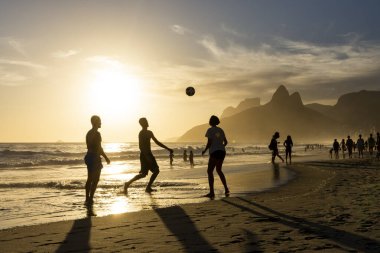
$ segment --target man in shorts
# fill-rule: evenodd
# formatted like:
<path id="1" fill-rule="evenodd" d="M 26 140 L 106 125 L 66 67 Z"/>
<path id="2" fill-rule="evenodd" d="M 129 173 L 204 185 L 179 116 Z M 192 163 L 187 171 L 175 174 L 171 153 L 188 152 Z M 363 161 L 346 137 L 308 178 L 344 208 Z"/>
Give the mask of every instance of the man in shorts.
<path id="1" fill-rule="evenodd" d="M 95 191 L 96 191 L 97 186 L 103 166 L 101 160 L 101 156 L 103 156 L 109 165 L 110 161 L 107 156 L 104 152 L 101 143 L 102 139 L 98 129 L 101 128 L 101 120 L 99 116 L 94 115 L 91 118 L 92 129 L 89 130 L 86 137 L 87 152 L 84 159 L 87 166 L 87 170 L 88 172 L 87 177 L 87 181 L 85 187 L 86 198 L 85 201 L 86 204 L 92 204 Z"/>
<path id="2" fill-rule="evenodd" d="M 159 146 L 168 150 L 172 155 L 173 150 L 169 148 L 157 140 L 154 135 L 153 132 L 147 129 L 149 126 L 148 122 L 146 118 L 140 118 L 139 122 L 142 128 L 139 134 L 139 140 L 140 158 L 141 168 L 140 172 L 129 181 L 125 183 L 124 188 L 124 192 L 126 193 L 128 192 L 128 188 L 133 182 L 137 180 L 145 177 L 148 175 L 148 171 L 151 171 L 152 173 L 151 177 L 146 187 L 145 192 L 150 193 L 154 191 L 151 187 L 154 181 L 159 173 L 159 167 L 154 156 L 152 154 L 150 141 L 151 139 Z"/>

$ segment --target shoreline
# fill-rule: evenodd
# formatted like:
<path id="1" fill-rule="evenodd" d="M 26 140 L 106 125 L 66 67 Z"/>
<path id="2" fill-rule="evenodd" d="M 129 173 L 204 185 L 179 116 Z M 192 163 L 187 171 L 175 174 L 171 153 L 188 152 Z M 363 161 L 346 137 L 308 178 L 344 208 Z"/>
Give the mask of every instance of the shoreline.
<path id="1" fill-rule="evenodd" d="M 203 197 L 208 191 L 207 175 L 203 175 L 201 179 L 198 174 L 206 174 L 207 167 L 203 165 L 192 168 L 172 170 L 164 170 L 160 172 L 161 179 L 156 182 L 155 186 L 158 191 L 150 195 L 144 192 L 145 185 L 149 177 L 142 180 L 133 185 L 128 195 L 124 195 L 122 187 L 116 187 L 112 189 L 102 188 L 101 183 L 98 189 L 100 196 L 96 196 L 95 202 L 91 211 L 93 216 L 102 217 L 115 214 L 124 213 L 139 212 L 143 210 L 147 210 L 194 203 L 203 203 L 209 201 L 209 198 Z M 235 162 L 225 164 L 224 172 L 228 180 L 229 186 L 232 191 L 231 196 L 244 196 L 248 194 L 260 192 L 286 184 L 290 180 L 294 177 L 293 173 L 285 168 L 283 164 L 275 169 L 272 164 L 264 162 L 258 163 L 240 163 Z M 7 219 L 6 215 L 2 218 L 0 231 L 13 228 L 37 225 L 41 225 L 55 222 L 81 219 L 86 217 L 86 207 L 83 203 L 81 197 L 78 203 L 78 198 L 73 198 L 70 203 L 70 196 L 78 195 L 74 190 L 67 193 L 62 192 L 63 198 L 59 195 L 55 203 L 62 205 L 66 203 L 73 206 L 71 212 L 58 210 L 57 213 L 53 210 L 31 216 L 28 212 L 29 209 L 20 210 L 19 218 Z M 223 187 L 216 172 L 214 172 L 215 184 L 216 200 L 221 199 L 224 195 Z M 111 190 L 116 197 L 104 199 L 101 195 L 105 195 Z M 47 193 L 50 197 L 54 193 L 54 189 Z M 191 189 L 194 182 L 197 186 Z M 110 210 L 110 206 L 116 209 Z"/>
<path id="2" fill-rule="evenodd" d="M 295 163 L 288 167 L 297 173 L 296 177 L 284 185 L 262 192 L 249 194 L 241 197 L 231 197 L 194 204 L 187 204 L 151 210 L 75 220 L 1 230 L 0 235 L 0 244 L 4 252 L 63 252 L 71 250 L 78 250 L 82 252 L 101 252 L 108 251 L 121 252 L 129 249 L 138 252 L 243 252 L 304 251 L 345 252 L 349 251 L 370 252 L 380 252 L 380 215 L 378 198 L 380 194 L 379 178 L 380 162 L 354 159 L 352 160 L 324 160 Z"/>

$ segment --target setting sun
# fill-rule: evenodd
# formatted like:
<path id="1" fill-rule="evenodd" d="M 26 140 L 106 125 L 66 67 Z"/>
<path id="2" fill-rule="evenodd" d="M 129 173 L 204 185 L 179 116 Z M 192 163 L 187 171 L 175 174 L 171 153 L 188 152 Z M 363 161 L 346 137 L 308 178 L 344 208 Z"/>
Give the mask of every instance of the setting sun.
<path id="1" fill-rule="evenodd" d="M 108 118 L 112 118 L 114 120 L 121 115 L 127 115 L 131 116 L 137 110 L 132 110 L 129 108 L 135 108 L 140 105 L 142 85 L 142 81 L 138 78 L 129 73 L 126 69 L 121 66 L 115 65 L 110 65 L 108 66 L 103 66 L 99 68 L 95 68 L 90 71 L 90 75 L 88 83 L 89 87 L 88 99 L 90 102 L 92 109 L 100 114 L 104 115 Z"/>

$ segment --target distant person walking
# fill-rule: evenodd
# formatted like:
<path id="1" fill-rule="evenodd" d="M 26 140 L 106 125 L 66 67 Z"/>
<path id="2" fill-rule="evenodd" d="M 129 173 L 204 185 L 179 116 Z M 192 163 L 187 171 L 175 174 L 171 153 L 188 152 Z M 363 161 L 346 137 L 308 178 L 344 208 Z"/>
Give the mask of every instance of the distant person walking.
<path id="1" fill-rule="evenodd" d="M 285 146 L 286 158 L 286 163 L 288 163 L 288 158 L 289 156 L 290 165 L 291 163 L 292 155 L 292 151 L 293 143 L 292 139 L 290 135 L 288 135 L 286 140 L 284 141 L 283 145 Z"/>
<path id="2" fill-rule="evenodd" d="M 192 150 L 191 149 L 189 156 L 189 160 L 191 168 L 192 167 L 194 167 L 194 155 Z"/>
<path id="3" fill-rule="evenodd" d="M 218 127 L 220 121 L 218 117 L 214 115 L 212 115 L 209 120 L 209 125 L 211 126 L 207 131 L 205 136 L 207 137 L 207 143 L 205 148 L 202 152 L 202 156 L 209 148 L 209 157 L 207 173 L 208 173 L 208 179 L 210 191 L 205 197 L 213 198 L 215 197 L 214 188 L 214 179 L 213 172 L 215 168 L 222 182 L 225 189 L 225 196 L 229 196 L 230 193 L 224 173 L 222 171 L 222 166 L 225 158 L 226 152 L 225 146 L 228 144 L 225 134 L 222 128 Z"/>
<path id="4" fill-rule="evenodd" d="M 370 136 L 367 141 L 368 143 L 368 148 L 370 156 L 372 157 L 373 153 L 376 143 L 375 138 L 374 140 L 373 136 L 371 132 Z"/>
<path id="5" fill-rule="evenodd" d="M 154 181 L 158 175 L 160 171 L 159 172 L 159 167 L 154 156 L 153 155 L 151 149 L 151 145 L 150 141 L 151 139 L 159 146 L 166 149 L 171 153 L 173 153 L 173 150 L 169 148 L 157 140 L 152 131 L 148 130 L 149 125 L 146 118 L 140 118 L 139 123 L 141 125 L 142 129 L 139 134 L 139 140 L 140 158 L 141 168 L 140 173 L 124 184 L 124 192 L 127 193 L 129 187 L 133 182 L 137 180 L 145 177 L 148 175 L 148 171 L 151 171 L 152 173 L 151 177 L 146 187 L 145 191 L 148 193 L 155 191 L 151 187 Z"/>
<path id="6" fill-rule="evenodd" d="M 170 166 L 174 165 L 173 164 L 174 157 L 174 153 L 172 151 L 169 155 L 170 162 Z"/>
<path id="7" fill-rule="evenodd" d="M 342 152 L 342 156 L 344 160 L 345 157 L 346 145 L 345 140 L 346 139 L 342 139 L 342 140 L 340 144 L 340 145 Z"/>
<path id="8" fill-rule="evenodd" d="M 360 134 L 359 133 L 359 138 L 356 143 L 358 151 L 358 155 L 360 159 L 360 157 L 363 158 L 363 152 L 365 145 L 364 139 L 362 139 L 362 135 Z"/>
<path id="9" fill-rule="evenodd" d="M 354 146 L 354 142 L 353 141 L 350 137 L 351 136 L 347 136 L 346 145 L 348 152 L 349 158 L 352 158 L 352 151 Z"/>
<path id="10" fill-rule="evenodd" d="M 280 136 L 279 132 L 275 132 L 271 140 L 269 145 L 269 149 L 272 150 L 272 162 L 273 164 L 277 155 L 284 163 L 284 159 L 279 155 L 278 144 L 277 140 Z"/>
<path id="11" fill-rule="evenodd" d="M 338 141 L 336 140 L 338 139 L 334 139 L 333 145 L 333 149 L 335 154 L 335 159 L 339 159 L 339 152 L 340 146 Z"/>
<path id="12" fill-rule="evenodd" d="M 87 166 L 87 179 L 85 187 L 85 195 L 86 193 L 85 202 L 86 204 L 90 205 L 93 203 L 93 199 L 99 180 L 101 174 L 101 170 L 103 167 L 101 160 L 101 156 L 103 156 L 109 165 L 110 161 L 106 154 L 105 154 L 101 145 L 102 140 L 101 135 L 98 131 L 99 128 L 101 128 L 101 120 L 99 116 L 94 115 L 91 118 L 92 129 L 89 130 L 86 135 L 86 140 L 87 152 L 84 159 L 85 163 Z"/>
<path id="13" fill-rule="evenodd" d="M 185 149 L 183 153 L 183 161 L 187 162 L 187 150 Z"/>

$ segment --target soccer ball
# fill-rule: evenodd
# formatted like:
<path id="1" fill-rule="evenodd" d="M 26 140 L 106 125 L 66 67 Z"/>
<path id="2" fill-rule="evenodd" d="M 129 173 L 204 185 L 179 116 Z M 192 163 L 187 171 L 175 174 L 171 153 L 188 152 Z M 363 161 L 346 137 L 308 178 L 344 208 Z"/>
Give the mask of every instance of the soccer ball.
<path id="1" fill-rule="evenodd" d="M 193 96 L 195 93 L 195 89 L 194 88 L 190 86 L 191 87 L 187 87 L 186 90 L 186 94 L 189 96 Z"/>

